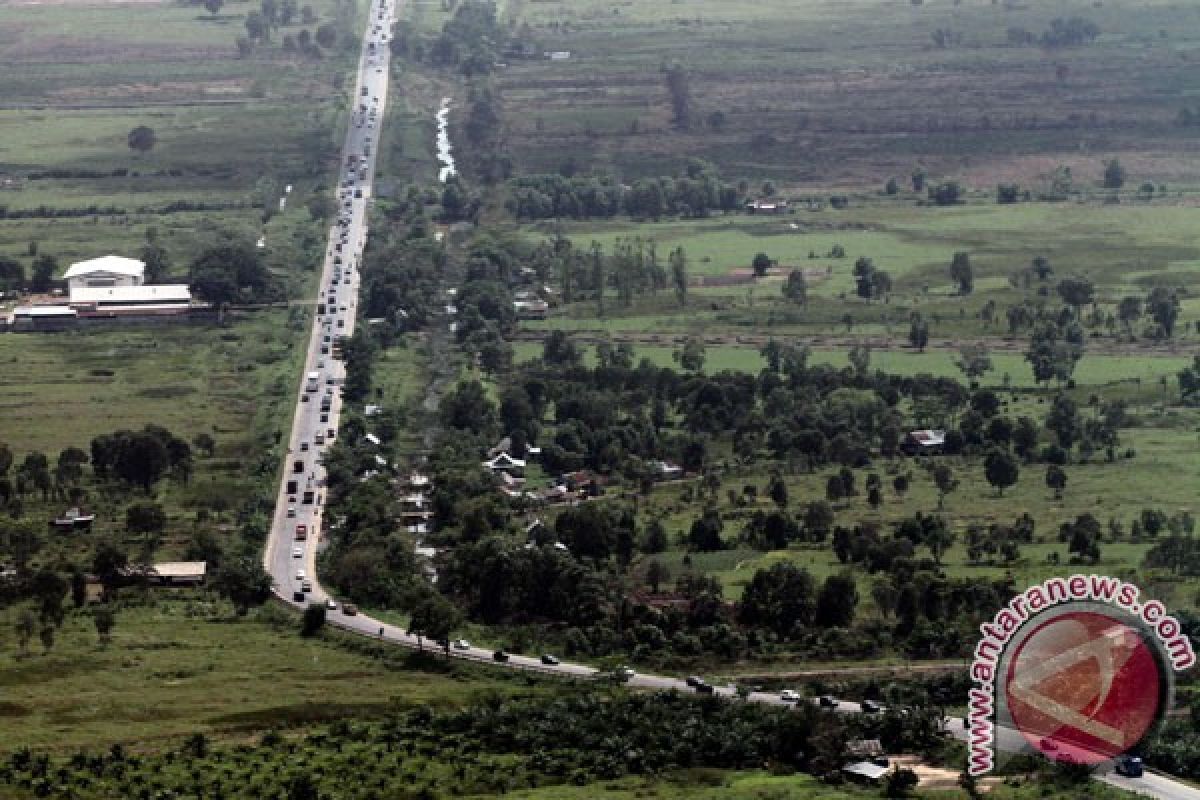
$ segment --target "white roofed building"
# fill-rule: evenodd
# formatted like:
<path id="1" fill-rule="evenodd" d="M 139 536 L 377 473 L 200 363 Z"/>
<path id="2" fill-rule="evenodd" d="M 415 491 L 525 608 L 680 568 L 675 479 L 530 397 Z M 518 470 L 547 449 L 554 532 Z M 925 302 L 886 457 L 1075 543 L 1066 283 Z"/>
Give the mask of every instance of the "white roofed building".
<path id="1" fill-rule="evenodd" d="M 71 290 L 70 301 L 71 306 L 92 305 L 99 307 L 174 304 L 190 304 L 191 294 L 188 284 L 161 284 L 159 285 L 140 285 L 104 288 L 90 287 Z"/>
<path id="2" fill-rule="evenodd" d="M 98 287 L 132 287 L 141 286 L 144 282 L 145 265 L 143 261 L 112 255 L 75 263 L 69 267 L 64 276 L 73 299 L 74 292 L 78 289 Z"/>

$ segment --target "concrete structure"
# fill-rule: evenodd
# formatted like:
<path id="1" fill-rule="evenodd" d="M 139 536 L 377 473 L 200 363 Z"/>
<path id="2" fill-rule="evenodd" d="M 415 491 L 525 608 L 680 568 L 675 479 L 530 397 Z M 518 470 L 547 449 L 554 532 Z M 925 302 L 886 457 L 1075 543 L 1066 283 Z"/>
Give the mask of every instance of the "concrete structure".
<path id="1" fill-rule="evenodd" d="M 115 287 L 132 287 L 141 286 L 144 282 L 145 263 L 141 261 L 113 255 L 75 263 L 63 274 L 72 296 L 77 289 Z"/>
<path id="2" fill-rule="evenodd" d="M 60 330 L 73 327 L 77 320 L 77 314 L 75 310 L 63 305 L 17 307 L 11 318 L 12 331 Z"/>
<path id="3" fill-rule="evenodd" d="M 152 308 L 156 310 L 186 310 L 191 304 L 191 294 L 189 286 L 182 284 L 91 287 L 72 288 L 70 295 L 70 306 L 81 312 L 107 310 L 143 310 Z"/>

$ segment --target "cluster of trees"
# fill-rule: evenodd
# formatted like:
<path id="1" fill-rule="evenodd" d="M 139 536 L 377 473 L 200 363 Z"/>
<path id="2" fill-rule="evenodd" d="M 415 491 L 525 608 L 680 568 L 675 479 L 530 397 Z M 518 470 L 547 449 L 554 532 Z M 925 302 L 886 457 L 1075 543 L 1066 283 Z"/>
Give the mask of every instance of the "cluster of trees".
<path id="1" fill-rule="evenodd" d="M 0 293 L 26 292 L 47 293 L 53 287 L 59 266 L 56 258 L 52 255 L 39 252 L 38 242 L 30 242 L 26 253 L 30 260 L 30 270 L 27 274 L 25 265 L 17 258 L 0 255 Z"/>
<path id="2" fill-rule="evenodd" d="M 1009 44 L 1020 46 L 1038 45 L 1045 48 L 1056 48 L 1082 46 L 1093 43 L 1100 33 L 1099 27 L 1089 19 L 1077 16 L 1066 18 L 1054 18 L 1048 27 L 1039 35 L 1018 26 L 1008 27 L 1006 34 Z"/>
<path id="3" fill-rule="evenodd" d="M 200 253 L 189 266 L 188 282 L 197 296 L 222 310 L 234 303 L 259 303 L 279 299 L 282 289 L 272 278 L 260 252 L 251 242 L 241 239 L 230 239 L 209 247 Z"/>
<path id="4" fill-rule="evenodd" d="M 425 61 L 435 66 L 456 68 L 468 76 L 485 75 L 490 73 L 507 45 L 508 31 L 500 22 L 497 15 L 495 4 L 491 2 L 458 2 L 453 15 L 444 25 L 440 34 L 416 51 L 410 49 L 413 45 L 405 35 L 405 44 L 401 46 L 405 52 L 424 57 Z"/>
<path id="5" fill-rule="evenodd" d="M 927 750 L 939 743 L 937 709 L 919 706 L 873 715 L 822 714 L 810 703 L 784 708 L 689 696 L 674 692 L 614 694 L 601 688 L 542 688 L 536 693 L 503 692 L 459 707 L 440 709 L 424 706 L 365 723 L 342 719 L 292 739 L 270 730 L 254 741 L 225 746 L 197 732 L 155 753 L 128 753 L 120 743 L 101 751 L 55 756 L 20 747 L 0 762 L 0 783 L 22 793 L 49 794 L 59 787 L 81 797 L 177 796 L 202 791 L 217 796 L 278 796 L 301 800 L 332 796 L 355 800 L 385 793 L 401 773 L 419 797 L 496 795 L 559 786 L 586 787 L 630 775 L 644 775 L 649 782 L 671 774 L 674 787 L 711 787 L 712 774 L 691 768 L 805 770 L 817 775 L 832 774 L 843 764 L 846 740 L 880 738 L 889 751 Z"/>
<path id="6" fill-rule="evenodd" d="M 714 211 L 732 211 L 740 208 L 744 195 L 737 186 L 724 183 L 713 165 L 699 159 L 691 159 L 679 176 L 639 179 L 626 190 L 610 174 L 596 173 L 568 177 L 557 174 L 523 175 L 509 182 L 508 208 L 518 219 L 583 218 L 605 218 L 624 213 L 636 218 L 656 220 L 664 216 L 703 217 Z"/>
<path id="7" fill-rule="evenodd" d="M 139 487 L 148 492 L 159 481 L 168 475 L 186 484 L 193 471 L 192 449 L 189 443 L 161 426 L 148 425 L 141 431 L 123 430 L 95 437 L 90 444 L 90 458 L 92 467 L 97 477 L 102 480 L 113 478 Z"/>
<path id="8" fill-rule="evenodd" d="M 299 24 L 310 26 L 317 24 L 318 17 L 311 5 L 300 6 L 296 0 L 260 0 L 259 8 L 248 12 L 244 17 L 245 36 L 237 38 L 236 45 L 240 57 L 248 57 L 258 46 L 271 42 L 273 34 L 281 29 Z M 297 34 L 285 33 L 280 44 L 285 52 L 297 53 L 316 60 L 323 56 L 323 49 L 330 50 L 342 40 L 348 45 L 353 41 L 352 31 L 356 12 L 354 0 L 339 0 L 334 4 L 335 18 L 333 22 L 319 25 L 313 33 L 306 27 Z M 204 0 L 205 7 L 215 17 L 225 5 L 225 0 Z"/>

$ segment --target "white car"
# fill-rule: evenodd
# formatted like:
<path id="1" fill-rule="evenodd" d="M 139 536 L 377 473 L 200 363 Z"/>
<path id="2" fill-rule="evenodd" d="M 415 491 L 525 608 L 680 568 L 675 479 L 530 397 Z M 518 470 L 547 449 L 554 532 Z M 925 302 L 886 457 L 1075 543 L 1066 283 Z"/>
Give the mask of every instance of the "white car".
<path id="1" fill-rule="evenodd" d="M 785 689 L 780 694 L 780 699 L 785 702 L 799 702 L 801 698 L 797 691 L 790 689 Z"/>
<path id="2" fill-rule="evenodd" d="M 293 558 L 303 558 L 303 548 L 299 546 L 294 546 L 292 552 Z"/>
<path id="3" fill-rule="evenodd" d="M 469 650 L 471 646 L 468 640 L 459 638 L 452 643 L 454 648 L 458 650 Z"/>
<path id="4" fill-rule="evenodd" d="M 326 605 L 327 609 L 332 610 L 336 610 L 338 606 L 337 602 L 332 598 L 327 598 Z"/>
<path id="5" fill-rule="evenodd" d="M 296 506 L 288 506 L 287 517 L 290 518 L 296 518 Z"/>
<path id="6" fill-rule="evenodd" d="M 306 571 L 302 569 L 297 569 L 295 574 L 296 580 L 304 581 L 306 577 Z"/>

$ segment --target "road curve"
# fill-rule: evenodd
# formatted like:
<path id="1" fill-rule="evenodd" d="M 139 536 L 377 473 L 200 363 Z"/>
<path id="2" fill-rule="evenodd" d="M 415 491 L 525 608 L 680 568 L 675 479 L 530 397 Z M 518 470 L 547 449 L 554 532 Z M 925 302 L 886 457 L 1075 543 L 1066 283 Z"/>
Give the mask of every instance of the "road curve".
<path id="1" fill-rule="evenodd" d="M 332 339 L 353 334 L 356 320 L 360 262 L 367 234 L 367 207 L 371 197 L 380 129 L 386 108 L 390 53 L 386 42 L 396 12 L 396 0 L 374 0 L 371 5 L 357 72 L 351 118 L 339 164 L 338 220 L 332 225 L 320 275 L 317 302 L 327 313 L 316 315 L 310 334 L 272 523 L 262 562 L 272 578 L 277 599 L 299 611 L 310 603 L 330 603 L 331 597 L 321 586 L 316 573 L 316 556 L 322 531 L 325 474 L 319 458 L 324 447 L 336 436 L 342 405 L 339 389 L 345 377 L 342 363 L 332 357 Z M 545 664 L 540 658 L 513 654 L 503 663 L 495 661 L 491 650 L 470 647 L 449 649 L 451 657 L 553 675 L 566 679 L 593 680 L 602 673 L 590 666 L 564 662 Z M 347 616 L 341 604 L 327 611 L 327 625 L 409 648 L 432 646 L 400 628 L 359 613 Z M 1150 774 L 1133 780 L 1110 773 L 1097 776 L 1097 780 L 1159 800 L 1200 800 L 1200 791 L 1162 775 Z M 671 677 L 634 673 L 627 684 L 638 689 L 693 691 L 684 680 Z M 772 705 L 787 705 L 777 693 L 751 692 L 745 700 Z M 947 731 L 961 739 L 965 736 L 962 719 L 947 719 Z M 832 710 L 842 713 L 859 713 L 859 704 L 841 701 Z M 1010 731 L 1000 731 L 1000 744 L 1016 746 L 1019 738 Z M 734 686 L 713 687 L 715 695 L 735 697 Z M 342 177 L 350 155 L 356 157 L 355 171 Z M 329 395 L 329 409 L 322 410 L 322 398 Z M 304 526 L 306 536 L 298 539 L 298 526 Z M 296 481 L 295 492 L 289 492 L 288 481 Z M 305 503 L 305 492 L 311 492 L 311 502 Z M 315 386 L 309 378 L 315 372 Z"/>

